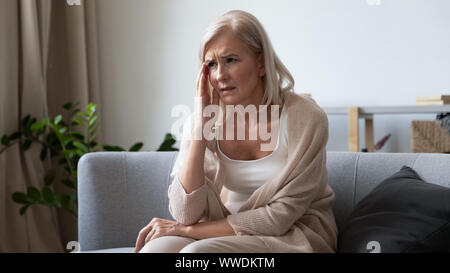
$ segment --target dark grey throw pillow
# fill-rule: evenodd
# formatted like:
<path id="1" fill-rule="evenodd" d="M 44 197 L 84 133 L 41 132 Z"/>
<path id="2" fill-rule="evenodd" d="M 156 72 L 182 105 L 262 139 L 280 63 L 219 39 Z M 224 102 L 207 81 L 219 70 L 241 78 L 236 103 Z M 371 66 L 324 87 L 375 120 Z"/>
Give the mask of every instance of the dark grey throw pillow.
<path id="1" fill-rule="evenodd" d="M 450 188 L 424 182 L 415 171 L 409 167 L 403 166 L 400 171 L 383 181 L 358 203 L 339 231 L 338 244 L 338 252 L 347 253 L 367 253 L 371 252 L 392 253 L 421 252 L 450 252 Z"/>

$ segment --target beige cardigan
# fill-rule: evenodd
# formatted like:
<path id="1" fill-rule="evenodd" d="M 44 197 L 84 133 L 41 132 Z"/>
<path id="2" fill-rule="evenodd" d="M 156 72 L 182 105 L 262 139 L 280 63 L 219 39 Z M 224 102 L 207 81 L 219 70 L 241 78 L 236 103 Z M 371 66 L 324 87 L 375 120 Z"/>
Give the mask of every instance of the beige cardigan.
<path id="1" fill-rule="evenodd" d="M 211 221 L 226 218 L 237 235 L 254 235 L 263 240 L 272 252 L 334 252 L 337 247 L 337 228 L 334 216 L 331 210 L 335 196 L 327 181 L 326 156 L 326 146 L 328 138 L 328 119 L 326 113 L 310 98 L 290 92 L 286 94 L 284 106 L 288 112 L 288 144 L 289 148 L 287 164 L 276 177 L 269 180 L 262 186 L 256 190 L 236 214 L 231 214 L 225 206 L 226 188 L 222 187 L 224 183 L 223 168 L 217 154 L 217 140 L 208 141 L 205 153 L 205 184 L 189 194 L 185 192 L 177 176 L 179 170 L 186 156 L 189 145 L 188 137 L 192 130 L 192 119 L 188 119 L 184 127 L 182 140 L 179 153 L 171 174 L 173 181 L 169 187 L 169 210 L 171 214 L 178 222 L 189 225 L 204 221 Z"/>

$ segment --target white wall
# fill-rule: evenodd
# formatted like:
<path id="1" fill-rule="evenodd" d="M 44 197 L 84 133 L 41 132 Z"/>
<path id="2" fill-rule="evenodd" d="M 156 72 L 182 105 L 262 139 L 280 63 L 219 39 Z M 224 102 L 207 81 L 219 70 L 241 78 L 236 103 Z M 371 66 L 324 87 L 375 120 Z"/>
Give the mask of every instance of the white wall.
<path id="1" fill-rule="evenodd" d="M 103 94 L 102 109 L 104 130 L 107 142 L 128 147 L 137 140 L 145 142 L 144 150 L 155 150 L 176 119 L 170 116 L 171 109 L 178 104 L 185 104 L 192 108 L 195 83 L 199 65 L 197 57 L 201 35 L 208 24 L 230 9 L 242 9 L 254 14 L 265 27 L 279 56 L 295 77 L 297 93 L 311 93 L 320 106 L 381 105 L 414 105 L 416 95 L 450 93 L 450 0 L 380 0 L 380 5 L 370 5 L 367 0 L 257 0 L 231 0 L 225 1 L 201 0 L 98 0 L 101 77 Z M 410 122 L 414 119 L 434 119 L 435 115 L 375 116 L 375 141 L 390 132 L 393 136 L 382 150 L 390 152 L 410 152 Z M 330 116 L 330 137 L 327 150 L 347 150 L 347 116 Z"/>

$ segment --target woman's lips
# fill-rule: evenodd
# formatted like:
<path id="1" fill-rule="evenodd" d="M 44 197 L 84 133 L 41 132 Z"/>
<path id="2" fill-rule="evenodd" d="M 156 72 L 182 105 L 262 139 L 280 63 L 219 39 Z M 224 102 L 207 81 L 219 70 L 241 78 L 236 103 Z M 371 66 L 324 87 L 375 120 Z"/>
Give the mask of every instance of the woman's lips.
<path id="1" fill-rule="evenodd" d="M 235 90 L 235 87 L 231 87 L 227 88 L 224 88 L 220 89 L 220 93 L 224 95 L 231 93 Z"/>

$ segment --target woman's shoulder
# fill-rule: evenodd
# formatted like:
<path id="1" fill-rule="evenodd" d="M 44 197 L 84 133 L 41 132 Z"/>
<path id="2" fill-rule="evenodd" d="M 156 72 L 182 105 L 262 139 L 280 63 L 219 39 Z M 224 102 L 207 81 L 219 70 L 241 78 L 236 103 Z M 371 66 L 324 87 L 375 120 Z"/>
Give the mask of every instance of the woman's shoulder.
<path id="1" fill-rule="evenodd" d="M 316 140 L 324 138 L 328 138 L 328 117 L 324 110 L 310 97 L 293 93 L 291 93 L 286 96 L 285 105 L 288 113 L 287 122 L 288 138 L 291 143 L 297 143 L 300 145 L 302 139 L 314 139 Z M 311 137 L 305 137 L 306 135 L 311 135 Z"/>
<path id="2" fill-rule="evenodd" d="M 317 103 L 312 97 L 305 95 L 299 94 L 292 92 L 288 92 L 285 96 L 284 104 L 287 109 L 287 115 L 297 117 L 290 120 L 307 121 L 305 120 L 314 121 L 320 121 L 318 120 L 328 121 L 327 115 L 325 112 Z"/>

